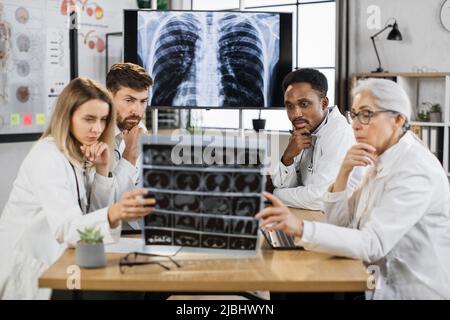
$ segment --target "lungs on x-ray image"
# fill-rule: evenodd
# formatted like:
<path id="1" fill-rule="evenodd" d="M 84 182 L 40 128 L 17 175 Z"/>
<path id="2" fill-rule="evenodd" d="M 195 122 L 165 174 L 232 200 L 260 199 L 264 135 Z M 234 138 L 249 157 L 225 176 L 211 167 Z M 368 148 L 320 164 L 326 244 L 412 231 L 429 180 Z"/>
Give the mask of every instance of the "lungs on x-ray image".
<path id="1" fill-rule="evenodd" d="M 157 209 L 169 210 L 172 209 L 171 200 L 171 195 L 169 194 L 160 193 L 148 192 L 148 194 L 144 197 L 147 198 L 154 198 L 156 202 L 155 207 Z"/>
<path id="2" fill-rule="evenodd" d="M 235 215 L 240 216 L 253 216 L 259 211 L 260 205 L 260 198 L 256 198 L 251 197 L 253 198 L 235 198 L 234 201 L 234 211 Z"/>
<path id="3" fill-rule="evenodd" d="M 205 182 L 205 191 L 222 192 L 231 192 L 232 187 L 231 180 L 231 175 L 226 173 L 211 173 L 206 175 Z"/>
<path id="4" fill-rule="evenodd" d="M 203 227 L 202 231 L 207 232 L 222 233 L 226 233 L 228 232 L 229 220 L 223 218 L 219 218 L 203 217 Z"/>
<path id="5" fill-rule="evenodd" d="M 153 146 L 149 147 L 144 148 L 144 164 L 153 165 L 172 165 L 171 157 L 171 153 L 172 149 L 171 146 Z"/>
<path id="6" fill-rule="evenodd" d="M 145 224 L 149 226 L 158 227 L 171 228 L 172 226 L 172 216 L 171 214 L 155 212 L 151 214 L 150 214 L 145 217 Z"/>
<path id="7" fill-rule="evenodd" d="M 232 226 L 231 233 L 235 234 L 248 235 L 254 235 L 257 233 L 258 221 L 256 220 L 246 220 L 240 219 L 242 220 L 233 220 L 232 222 Z"/>
<path id="8" fill-rule="evenodd" d="M 273 107 L 272 101 L 273 91 L 280 88 L 274 88 L 274 74 L 280 59 L 280 15 L 275 13 L 227 12 L 161 12 L 139 11 L 138 16 L 138 54 L 143 64 L 155 81 L 151 94 L 151 106 L 202 107 Z"/>
<path id="9" fill-rule="evenodd" d="M 220 215 L 227 215 L 232 214 L 232 208 L 230 200 L 224 197 L 205 197 L 204 196 L 202 206 L 203 204 L 203 210 L 202 210 L 204 213 L 208 213 Z"/>
<path id="10" fill-rule="evenodd" d="M 239 174 L 235 175 L 234 181 L 235 191 L 238 192 L 258 192 L 262 191 L 261 179 L 259 174 L 245 173 L 241 173 L 243 174 Z"/>
<path id="11" fill-rule="evenodd" d="M 175 189 L 180 190 L 191 191 L 195 191 L 200 190 L 201 184 L 201 172 L 181 172 L 176 174 L 175 179 Z"/>
<path id="12" fill-rule="evenodd" d="M 144 169 L 144 186 L 147 187 L 151 188 L 164 189 L 169 188 L 171 187 L 171 183 L 170 172 L 159 171 L 149 170 Z"/>
<path id="13" fill-rule="evenodd" d="M 200 228 L 200 223 L 201 219 L 199 217 L 191 215 L 175 215 L 174 218 L 174 227 L 180 229 L 199 230 Z"/>
<path id="14" fill-rule="evenodd" d="M 201 201 L 199 196 L 186 195 L 182 195 L 178 194 L 173 196 L 173 201 L 174 209 L 185 212 L 199 212 L 200 210 L 200 205 Z"/>

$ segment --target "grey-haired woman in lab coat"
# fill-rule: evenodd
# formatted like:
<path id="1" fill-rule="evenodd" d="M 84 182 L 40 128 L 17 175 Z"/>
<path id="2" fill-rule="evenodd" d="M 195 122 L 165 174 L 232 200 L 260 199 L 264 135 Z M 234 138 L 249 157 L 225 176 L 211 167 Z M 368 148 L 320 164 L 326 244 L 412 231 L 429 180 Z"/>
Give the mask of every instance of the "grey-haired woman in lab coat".
<path id="1" fill-rule="evenodd" d="M 301 239 L 306 249 L 363 260 L 375 277 L 375 289 L 366 293 L 368 299 L 450 299 L 450 198 L 449 181 L 439 161 L 408 128 L 411 111 L 409 99 L 403 89 L 395 82 L 381 79 L 368 79 L 360 82 L 354 91 L 354 102 L 348 115 L 352 125 L 357 143 L 348 151 L 335 182 L 324 195 L 324 211 L 327 223 L 300 221 L 274 196 L 265 194 L 274 206 L 261 211 L 257 217 L 262 219 L 261 227 L 271 230 L 282 230 Z M 348 188 L 348 180 L 352 169 L 357 166 L 369 166 L 367 174 L 357 189 L 351 194 Z"/>
<path id="2" fill-rule="evenodd" d="M 135 190 L 124 194 L 118 203 L 112 204 L 118 189 L 116 178 L 110 174 L 111 153 L 115 124 L 115 110 L 109 93 L 100 85 L 86 78 L 76 78 L 64 89 L 59 97 L 47 129 L 40 140 L 35 144 L 24 160 L 20 168 L 8 201 L 0 218 L 0 299 L 49 299 L 51 291 L 47 289 L 38 289 L 38 277 L 53 263 L 58 259 L 69 245 L 74 245 L 80 239 L 77 230 L 82 230 L 86 227 L 100 228 L 106 243 L 116 241 L 120 237 L 121 221 L 139 218 L 148 214 L 153 210 L 154 199 L 142 199 L 143 190 Z"/>

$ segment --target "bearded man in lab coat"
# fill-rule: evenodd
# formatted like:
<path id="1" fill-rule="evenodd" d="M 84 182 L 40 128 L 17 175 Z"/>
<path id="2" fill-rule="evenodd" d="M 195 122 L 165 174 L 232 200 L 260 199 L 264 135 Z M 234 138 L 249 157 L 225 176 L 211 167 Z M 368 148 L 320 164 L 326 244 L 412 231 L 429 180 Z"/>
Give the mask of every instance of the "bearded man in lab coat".
<path id="1" fill-rule="evenodd" d="M 144 116 L 148 102 L 149 94 L 149 88 L 153 83 L 152 79 L 148 74 L 145 69 L 135 64 L 129 63 L 119 63 L 113 65 L 107 74 L 106 85 L 113 97 L 113 102 L 117 111 L 117 125 L 115 131 L 115 142 L 113 172 L 117 179 L 120 195 L 135 188 L 139 183 L 139 165 L 140 149 L 139 138 L 140 134 L 147 132 L 145 125 L 141 121 Z M 134 229 L 138 229 L 140 225 L 135 221 L 131 221 L 127 223 Z M 124 229 L 129 229 L 128 225 L 124 225 Z"/>
<path id="2" fill-rule="evenodd" d="M 322 197 L 328 186 L 335 180 L 340 164 L 349 148 L 356 142 L 351 127 L 336 106 L 330 108 L 327 94 L 328 86 L 326 77 L 320 72 L 313 69 L 306 68 L 296 70 L 288 74 L 283 80 L 284 102 L 288 117 L 293 126 L 288 145 L 282 156 L 280 161 L 272 175 L 272 181 L 275 188 L 274 193 L 287 206 L 320 211 L 323 207 Z M 355 186 L 362 177 L 363 169 L 357 167 L 351 177 L 351 185 Z"/>

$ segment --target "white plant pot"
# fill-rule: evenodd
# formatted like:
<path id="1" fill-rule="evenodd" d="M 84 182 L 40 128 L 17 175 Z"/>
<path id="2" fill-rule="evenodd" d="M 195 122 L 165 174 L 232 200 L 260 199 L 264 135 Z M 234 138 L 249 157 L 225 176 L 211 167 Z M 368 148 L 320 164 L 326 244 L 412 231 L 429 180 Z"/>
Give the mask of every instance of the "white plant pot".
<path id="1" fill-rule="evenodd" d="M 98 268 L 106 266 L 106 260 L 104 247 L 104 243 L 98 243 L 92 244 L 79 242 L 76 246 L 76 254 L 75 258 L 76 264 L 82 268 Z"/>

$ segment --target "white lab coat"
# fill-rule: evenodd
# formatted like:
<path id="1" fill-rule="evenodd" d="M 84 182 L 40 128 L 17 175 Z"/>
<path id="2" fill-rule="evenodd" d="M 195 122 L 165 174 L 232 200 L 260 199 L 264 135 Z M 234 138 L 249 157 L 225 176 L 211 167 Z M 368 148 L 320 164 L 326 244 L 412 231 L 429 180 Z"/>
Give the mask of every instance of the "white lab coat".
<path id="1" fill-rule="evenodd" d="M 370 169 L 360 186 L 352 194 L 347 190 L 342 192 L 332 193 L 327 192 L 324 197 L 327 224 L 323 223 L 305 221 L 302 242 L 307 249 L 363 260 L 379 276 L 377 289 L 373 295 L 373 299 L 450 299 L 450 197 L 449 182 L 438 159 L 409 131 L 397 143 L 382 154 L 374 167 Z"/>
<path id="2" fill-rule="evenodd" d="M 117 179 L 118 184 L 119 188 L 119 196 L 126 192 L 130 191 L 134 189 L 138 186 L 139 182 L 140 166 L 140 155 L 135 167 L 129 161 L 123 158 L 123 153 L 126 146 L 123 138 L 123 134 L 117 126 L 115 132 L 115 148 L 114 153 L 113 172 Z M 139 127 L 146 130 L 145 126 L 141 123 L 139 123 Z"/>
<path id="3" fill-rule="evenodd" d="M 355 144 L 355 140 L 352 128 L 336 106 L 330 110 L 326 120 L 314 132 L 317 136 L 313 138 L 314 148 L 312 159 L 312 165 L 307 161 L 301 160 L 304 153 L 312 151 L 310 150 L 302 150 L 300 154 L 294 158 L 294 163 L 287 167 L 280 161 L 272 175 L 272 181 L 275 188 L 274 193 L 282 202 L 288 206 L 313 210 L 319 210 L 323 209 L 323 203 L 322 198 L 328 187 L 336 178 L 342 162 L 348 150 Z M 351 176 L 351 185 L 356 187 L 363 175 L 366 169 L 360 167 L 355 169 Z M 301 172 L 302 181 L 298 181 L 298 175 L 297 171 Z"/>
<path id="4" fill-rule="evenodd" d="M 0 299 L 48 299 L 51 293 L 50 289 L 38 289 L 38 277 L 63 254 L 68 245 L 75 245 L 79 238 L 77 229 L 81 230 L 87 227 L 101 228 L 105 244 L 116 241 L 120 238 L 121 225 L 114 229 L 110 228 L 107 216 L 107 206 L 112 204 L 117 188 L 115 178 L 107 178 L 92 172 L 88 179 L 88 183 L 91 187 L 91 213 L 84 215 L 79 207 L 76 181 L 73 170 L 68 160 L 55 144 L 53 138 L 48 137 L 36 143 L 24 160 L 20 168 L 8 201 L 0 218 Z M 82 168 L 76 168 L 82 208 L 86 207 L 87 201 Z"/>
<path id="5" fill-rule="evenodd" d="M 123 157 L 123 153 L 126 147 L 123 135 L 119 128 L 116 125 L 115 134 L 115 147 L 114 154 L 113 171 L 114 175 L 117 179 L 118 187 L 118 197 L 114 201 L 119 201 L 123 193 L 130 191 L 141 185 L 141 181 L 139 181 L 140 174 L 141 170 L 141 155 L 139 155 L 138 159 L 135 167 L 127 160 Z M 139 222 L 137 221 L 127 221 L 124 225 L 124 229 L 140 229 Z M 147 131 L 145 126 L 141 121 L 138 126 L 145 132 Z"/>

